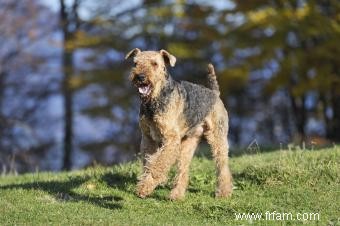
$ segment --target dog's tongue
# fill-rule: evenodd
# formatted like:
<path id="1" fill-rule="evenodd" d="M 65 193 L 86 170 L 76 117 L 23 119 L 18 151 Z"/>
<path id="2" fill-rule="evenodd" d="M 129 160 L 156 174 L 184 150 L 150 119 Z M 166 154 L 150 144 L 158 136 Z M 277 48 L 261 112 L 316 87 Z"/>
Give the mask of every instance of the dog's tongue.
<path id="1" fill-rule="evenodd" d="M 149 90 L 149 86 L 143 86 L 138 88 L 139 93 L 144 95 L 148 94 Z"/>

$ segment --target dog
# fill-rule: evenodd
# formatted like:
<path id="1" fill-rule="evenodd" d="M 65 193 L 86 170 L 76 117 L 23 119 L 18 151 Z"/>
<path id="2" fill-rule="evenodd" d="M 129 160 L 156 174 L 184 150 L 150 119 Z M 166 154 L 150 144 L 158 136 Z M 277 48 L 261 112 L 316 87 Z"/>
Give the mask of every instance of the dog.
<path id="1" fill-rule="evenodd" d="M 216 197 L 229 197 L 232 192 L 232 178 L 228 164 L 228 114 L 220 97 L 220 93 L 213 64 L 208 64 L 208 83 L 206 87 L 185 81 L 175 81 L 168 72 L 167 67 L 175 67 L 176 57 L 165 50 L 155 51 L 145 51 L 135 48 L 126 55 L 125 59 L 133 58 L 134 66 L 131 71 L 129 79 L 136 88 L 141 100 L 139 125 L 142 135 L 140 150 L 144 155 L 144 162 L 143 173 L 140 177 L 137 186 L 137 196 L 144 198 L 151 194 L 158 185 L 167 181 L 167 175 L 171 167 L 177 162 L 178 172 L 169 199 L 174 200 L 184 199 L 189 180 L 189 166 L 197 146 L 204 135 L 211 148 L 217 171 L 217 182 Z"/>

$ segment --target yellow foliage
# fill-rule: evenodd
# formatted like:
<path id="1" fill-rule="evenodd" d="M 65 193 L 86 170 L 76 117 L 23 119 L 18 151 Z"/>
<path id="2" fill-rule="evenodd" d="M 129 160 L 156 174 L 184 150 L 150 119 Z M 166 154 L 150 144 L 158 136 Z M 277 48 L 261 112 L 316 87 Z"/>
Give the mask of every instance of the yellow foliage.
<path id="1" fill-rule="evenodd" d="M 304 18 L 309 14 L 310 14 L 310 8 L 308 4 L 306 4 L 302 7 L 297 9 L 295 13 L 295 17 L 299 20 L 303 19 Z"/>
<path id="2" fill-rule="evenodd" d="M 236 68 L 228 69 L 218 72 L 218 77 L 220 86 L 223 92 L 224 91 L 230 92 L 239 90 L 243 88 L 244 88 L 248 81 L 249 73 L 249 68 L 245 67 L 239 67 L 241 68 Z"/>
<path id="3" fill-rule="evenodd" d="M 309 5 L 307 4 L 306 4 L 302 7 L 298 8 L 295 10 L 288 8 L 284 9 L 282 12 L 275 9 L 271 7 L 269 7 L 259 10 L 254 10 L 247 13 L 248 18 L 251 23 L 258 24 L 263 24 L 271 20 L 272 20 L 273 17 L 282 15 L 289 20 L 301 20 L 303 19 L 310 14 L 311 10 Z"/>
<path id="4" fill-rule="evenodd" d="M 292 8 L 287 8 L 283 11 L 283 15 L 287 18 L 289 19 L 300 20 L 304 19 L 304 18 L 310 14 L 311 10 L 309 5 L 307 4 L 303 5 L 305 6 L 300 7 L 295 10 L 291 9 Z"/>
<path id="5" fill-rule="evenodd" d="M 182 1 L 183 0 L 178 0 L 179 3 L 175 4 L 173 9 L 174 11 L 174 16 L 179 17 L 177 18 L 181 18 L 185 16 L 184 4 Z"/>
<path id="6" fill-rule="evenodd" d="M 275 16 L 277 12 L 273 8 L 269 7 L 267 8 L 262 10 L 250 11 L 247 15 L 250 21 L 251 22 L 257 24 L 261 24 L 267 21 L 270 17 Z"/>
<path id="7" fill-rule="evenodd" d="M 76 32 L 72 40 L 71 40 L 66 43 L 66 49 L 69 50 L 73 50 L 80 47 L 89 46 L 94 46 L 100 44 L 103 40 L 101 36 L 90 36 L 86 34 L 87 33 L 83 31 L 80 31 Z"/>
<path id="8" fill-rule="evenodd" d="M 189 47 L 191 46 L 184 43 L 170 43 L 168 46 L 168 48 L 169 52 L 170 52 L 176 56 L 180 58 L 190 58 L 197 57 L 197 51 L 194 50 Z"/>
<path id="9" fill-rule="evenodd" d="M 335 32 L 340 33 L 340 23 L 336 21 L 331 21 L 331 26 L 334 30 Z"/>
<path id="10" fill-rule="evenodd" d="M 69 86 L 72 87 L 70 88 L 74 90 L 82 86 L 84 82 L 84 80 L 79 76 L 72 76 L 69 81 Z"/>
<path id="11" fill-rule="evenodd" d="M 172 12 L 171 13 L 171 8 L 167 7 L 156 7 L 154 8 L 150 8 L 150 13 L 151 15 L 155 15 L 161 17 L 171 16 Z"/>

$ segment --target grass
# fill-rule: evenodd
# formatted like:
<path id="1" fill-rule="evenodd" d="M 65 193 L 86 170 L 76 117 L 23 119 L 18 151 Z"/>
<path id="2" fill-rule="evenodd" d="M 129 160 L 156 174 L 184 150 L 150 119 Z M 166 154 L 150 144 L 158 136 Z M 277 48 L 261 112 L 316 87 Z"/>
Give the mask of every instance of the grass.
<path id="1" fill-rule="evenodd" d="M 185 200 L 173 202 L 167 200 L 170 188 L 170 183 L 158 188 L 151 197 L 143 200 L 138 198 L 134 195 L 135 184 L 141 168 L 139 162 L 135 162 L 108 168 L 97 167 L 79 171 L 56 173 L 39 173 L 0 177 L 0 225 L 154 225 L 246 225 L 250 224 L 261 225 L 339 225 L 340 189 L 340 146 L 314 151 L 301 150 L 289 151 L 279 151 L 261 154 L 247 155 L 231 158 L 230 163 L 234 178 L 234 193 L 230 199 L 214 199 L 215 178 L 213 162 L 206 157 L 196 157 L 192 163 L 190 184 Z M 292 213 L 294 218 L 298 213 L 320 213 L 319 221 L 309 220 L 302 221 L 286 219 L 282 221 L 274 220 L 235 220 L 235 213 L 263 213 L 263 218 L 266 211 L 281 213 Z"/>

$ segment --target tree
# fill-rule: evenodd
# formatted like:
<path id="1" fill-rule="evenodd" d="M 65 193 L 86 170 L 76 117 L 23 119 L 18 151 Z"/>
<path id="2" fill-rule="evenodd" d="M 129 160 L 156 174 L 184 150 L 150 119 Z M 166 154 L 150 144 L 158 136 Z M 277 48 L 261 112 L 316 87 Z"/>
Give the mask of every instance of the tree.
<path id="1" fill-rule="evenodd" d="M 79 6 L 80 0 L 74 0 L 68 8 L 64 0 L 60 0 L 60 23 L 63 34 L 64 39 L 62 60 L 63 74 L 64 75 L 63 82 L 64 109 L 64 138 L 63 142 L 64 146 L 64 150 L 63 169 L 70 170 L 72 166 L 72 162 L 73 136 L 73 112 L 72 93 L 72 89 L 70 85 L 70 80 L 72 79 L 73 59 L 73 52 L 72 48 L 67 47 L 73 42 L 74 35 L 79 27 L 79 19 L 77 10 Z"/>
<path id="2" fill-rule="evenodd" d="M 39 167 L 40 163 L 35 156 L 46 154 L 53 141 L 45 137 L 43 138 L 35 133 L 36 129 L 43 123 L 37 123 L 36 119 L 40 113 L 41 107 L 46 100 L 57 91 L 48 85 L 52 79 L 49 75 L 44 76 L 45 85 L 36 86 L 35 80 L 42 72 L 44 66 L 51 56 L 35 50 L 37 46 L 49 39 L 49 35 L 54 29 L 52 19 L 48 26 L 40 23 L 51 11 L 32 0 L 23 3 L 19 3 L 14 1 L 6 0 L 0 3 L 0 18 L 2 22 L 0 26 L 1 33 L 0 36 L 0 155 L 1 159 L 0 164 L 3 164 L 3 169 L 10 168 L 12 172 L 19 171 L 32 170 Z"/>
<path id="3" fill-rule="evenodd" d="M 303 139 L 306 134 L 305 128 L 310 111 L 317 111 L 318 100 L 315 104 L 313 109 L 307 109 L 306 101 L 309 96 L 310 92 L 317 92 L 324 101 L 323 112 L 332 111 L 334 116 L 324 115 L 328 130 L 327 136 L 332 139 L 339 140 L 339 121 L 338 92 L 333 92 L 339 81 L 339 73 L 336 69 L 340 62 L 338 56 L 340 49 L 336 41 L 340 38 L 339 20 L 336 16 L 340 6 L 336 1 L 273 1 L 269 2 L 265 1 L 244 2 L 236 1 L 234 12 L 226 12 L 227 16 L 232 17 L 241 12 L 242 17 L 233 21 L 237 22 L 233 29 L 229 31 L 228 36 L 234 53 L 242 49 L 249 53 L 241 58 L 241 64 L 237 67 L 241 68 L 245 65 L 252 65 L 252 70 L 270 68 L 271 71 L 264 94 L 270 95 L 283 88 L 287 90 L 290 97 L 292 109 L 294 113 L 297 131 Z"/>

